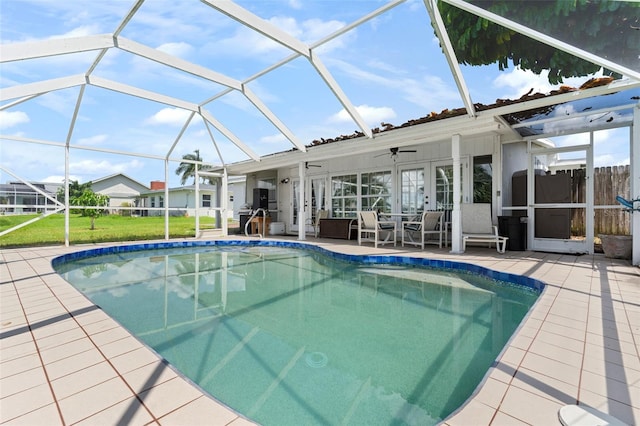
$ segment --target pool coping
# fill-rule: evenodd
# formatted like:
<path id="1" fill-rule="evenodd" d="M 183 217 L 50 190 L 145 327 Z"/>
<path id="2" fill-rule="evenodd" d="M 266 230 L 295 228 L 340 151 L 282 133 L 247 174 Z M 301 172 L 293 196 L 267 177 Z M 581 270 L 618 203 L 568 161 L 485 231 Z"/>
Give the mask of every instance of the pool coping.
<path id="1" fill-rule="evenodd" d="M 387 248 L 381 249 L 318 239 L 308 243 L 348 255 L 357 253 L 404 257 L 429 256 L 445 262 L 463 260 L 504 273 L 522 272 L 548 286 L 485 377 L 482 384 L 461 408 L 443 422 L 448 425 L 465 424 L 534 423 L 557 421 L 557 409 L 563 405 L 578 402 L 588 404 L 633 424 L 640 419 L 640 403 L 634 395 L 640 394 L 637 378 L 640 373 L 638 350 L 640 314 L 639 270 L 625 262 L 597 256 L 577 256 L 526 252 L 501 255 L 486 249 L 471 249 L 463 256 L 450 254 L 439 249 L 419 251 Z M 2 276 L 11 276 L 10 281 L 2 280 L 4 284 L 11 283 L 18 294 L 24 282 L 14 270 L 20 264 L 32 267 L 30 278 L 38 277 L 40 282 L 32 284 L 39 288 L 43 284 L 54 292 L 71 293 L 69 284 L 52 273 L 51 259 L 60 255 L 86 249 L 123 245 L 119 243 L 106 245 L 24 249 L 8 249 L 3 251 Z M 201 397 L 160 416 L 154 415 L 153 421 L 170 424 L 179 414 L 196 408 L 194 416 L 203 415 L 208 419 L 220 408 L 200 408 Z M 561 326 L 560 331 L 547 330 L 557 326 L 559 313 L 563 322 L 574 321 L 591 307 L 596 316 L 595 322 L 583 321 L 583 325 Z M 26 419 L 55 406 L 60 411 L 64 401 L 57 401 L 50 387 L 50 403 L 24 413 L 14 419 Z M 582 358 L 577 375 L 556 374 L 555 369 L 576 369 L 564 359 L 570 351 L 573 358 Z M 19 400 L 25 403 L 20 394 L 7 396 L 2 385 L 2 412 L 9 401 Z M 216 424 L 246 424 L 248 420 L 236 415 Z M 598 370 L 614 370 L 612 366 L 623 371 L 626 375 L 597 374 Z M 579 353 L 575 331 L 581 327 L 583 354 Z M 566 299 L 573 294 L 589 301 Z M 575 307 L 571 313 L 565 313 L 567 304 Z M 12 327 L 4 327 L 6 315 L 3 309 L 3 332 Z M 3 285 L 3 298 L 11 292 Z M 76 296 L 70 306 L 77 306 L 78 300 Z M 604 295 L 607 300 L 606 310 L 602 305 Z M 152 405 L 142 398 L 140 405 Z M 29 324 L 28 311 L 23 324 Z M 2 413 L 0 420 L 10 420 Z M 570 350 L 564 342 L 572 342 Z M 186 240 L 178 244 L 197 242 Z M 3 362 L 6 350 L 3 344 Z M 551 351 L 543 355 L 544 348 Z M 221 421 L 224 416 L 215 414 Z"/>

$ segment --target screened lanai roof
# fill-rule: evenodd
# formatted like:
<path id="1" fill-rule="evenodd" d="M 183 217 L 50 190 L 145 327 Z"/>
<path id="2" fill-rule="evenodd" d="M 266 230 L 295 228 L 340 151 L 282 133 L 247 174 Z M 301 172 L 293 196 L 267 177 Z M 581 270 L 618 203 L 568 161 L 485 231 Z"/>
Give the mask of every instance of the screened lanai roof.
<path id="1" fill-rule="evenodd" d="M 363 149 L 382 148 L 386 142 L 372 130 L 404 123 L 436 112 L 462 107 L 468 127 L 479 121 L 492 122 L 524 109 L 541 108 L 570 98 L 545 99 L 482 111 L 477 104 L 495 105 L 497 98 L 517 99 L 534 85 L 537 93 L 558 88 L 542 77 L 510 65 L 468 65 L 447 37 L 454 29 L 447 14 L 440 15 L 436 1 L 396 0 L 386 2 L 363 0 L 341 2 L 340 8 L 327 1 L 146 1 L 44 2 L 24 0 L 2 2 L 1 60 L 2 168 L 17 169 L 24 178 L 40 181 L 65 172 L 64 146 L 72 148 L 69 173 L 83 182 L 120 171 L 142 182 L 160 177 L 160 170 L 147 175 L 149 168 L 162 169 L 163 159 L 180 162 L 183 155 L 197 150 L 205 163 L 217 165 L 260 160 L 294 148 L 303 159 L 315 140 L 353 134 L 361 136 L 357 142 Z M 604 3 L 608 19 L 595 31 L 612 37 L 624 30 L 631 45 L 613 50 L 609 44 L 578 43 L 586 39 L 551 33 L 530 17 L 545 16 L 543 12 L 518 15 L 518 8 L 494 8 L 496 2 L 449 0 L 443 5 L 481 16 L 519 34 L 613 72 L 621 79 L 593 91 L 599 96 L 639 87 L 637 44 L 633 44 L 638 18 L 629 19 L 628 9 Z M 567 22 L 585 29 L 595 21 L 586 14 L 567 15 Z M 536 5 L 549 11 L 557 3 L 544 1 Z M 578 88 L 586 77 L 564 82 Z M 634 2 L 617 2 L 632 8 Z"/>

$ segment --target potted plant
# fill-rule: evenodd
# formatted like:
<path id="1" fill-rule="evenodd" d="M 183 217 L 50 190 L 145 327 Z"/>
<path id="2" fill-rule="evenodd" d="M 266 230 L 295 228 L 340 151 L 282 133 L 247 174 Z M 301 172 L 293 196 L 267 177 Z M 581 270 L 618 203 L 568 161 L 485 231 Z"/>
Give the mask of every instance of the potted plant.
<path id="1" fill-rule="evenodd" d="M 599 234 L 599 238 L 600 238 L 605 257 L 630 260 L 632 252 L 632 236 L 628 235 Z"/>

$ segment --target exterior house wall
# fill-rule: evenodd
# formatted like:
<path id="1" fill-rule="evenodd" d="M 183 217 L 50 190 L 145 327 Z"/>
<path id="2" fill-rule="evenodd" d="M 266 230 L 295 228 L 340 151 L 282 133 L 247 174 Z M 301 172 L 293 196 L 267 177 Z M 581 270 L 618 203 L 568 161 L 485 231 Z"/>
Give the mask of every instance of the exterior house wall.
<path id="1" fill-rule="evenodd" d="M 392 199 L 396 200 L 398 191 L 398 170 L 403 167 L 426 166 L 432 163 L 451 161 L 451 141 L 440 141 L 408 146 L 400 148 L 410 150 L 416 149 L 417 153 L 398 153 L 394 162 L 389 151 L 380 151 L 363 155 L 357 154 L 332 159 L 328 161 L 314 161 L 313 164 L 322 167 L 311 167 L 306 170 L 305 178 L 323 177 L 327 179 L 327 194 L 330 194 L 330 178 L 337 175 L 376 171 L 391 170 L 393 178 Z M 298 164 L 288 167 L 284 167 L 277 170 L 278 209 L 279 221 L 289 224 L 291 219 L 293 181 L 299 179 L 298 170 Z M 477 138 L 463 138 L 461 145 L 461 156 L 468 161 L 470 168 L 473 163 L 473 156 L 494 155 L 495 145 L 495 140 L 491 135 Z M 473 193 L 473 180 L 471 174 L 463 193 L 467 194 L 467 199 L 463 202 L 470 202 L 469 198 Z M 288 229 L 286 231 L 296 233 L 297 229 Z M 251 194 L 252 190 L 248 188 L 247 194 Z M 492 196 L 497 197 L 495 189 Z M 494 168 L 500 166 L 494 164 Z M 289 182 L 284 183 L 288 178 Z"/>
<path id="2" fill-rule="evenodd" d="M 148 208 L 154 207 L 160 210 L 149 210 L 147 214 L 150 216 L 160 216 L 164 215 L 164 211 L 160 209 L 160 200 L 163 200 L 162 207 L 166 206 L 173 209 L 169 214 L 173 216 L 181 216 L 185 215 L 194 216 L 196 212 L 195 208 L 200 207 L 199 215 L 215 216 L 215 211 L 201 206 L 202 196 L 210 196 L 210 207 L 215 207 L 216 193 L 214 186 L 205 185 L 201 185 L 199 191 L 201 201 L 196 203 L 194 186 L 190 186 L 182 188 L 173 188 L 169 189 L 168 205 L 164 203 L 165 191 L 161 190 L 145 193 L 141 195 L 143 207 Z"/>
<path id="3" fill-rule="evenodd" d="M 242 208 L 247 202 L 246 182 L 243 179 L 241 182 L 237 182 L 229 183 L 228 188 L 229 197 L 233 197 L 233 201 L 229 201 L 229 209 L 232 210 L 228 212 L 228 218 L 230 219 L 239 220 L 239 212 Z"/>

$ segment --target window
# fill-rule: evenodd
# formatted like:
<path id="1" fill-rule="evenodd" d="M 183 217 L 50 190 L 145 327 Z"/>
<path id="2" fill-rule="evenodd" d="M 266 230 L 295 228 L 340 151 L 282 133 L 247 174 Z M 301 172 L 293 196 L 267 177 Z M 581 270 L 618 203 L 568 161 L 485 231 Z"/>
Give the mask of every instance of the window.
<path id="1" fill-rule="evenodd" d="M 473 203 L 492 203 L 492 155 L 486 155 L 484 156 L 476 156 L 473 160 Z"/>
<path id="2" fill-rule="evenodd" d="M 390 213 L 391 211 L 391 171 L 385 171 L 383 172 L 379 172 L 363 173 L 361 176 L 361 192 L 362 210 L 377 210 L 375 211 Z"/>
<path id="3" fill-rule="evenodd" d="M 155 196 L 151 196 L 150 199 L 150 206 L 151 208 L 155 208 L 155 198 L 156 200 Z"/>
<path id="4" fill-rule="evenodd" d="M 211 207 L 211 195 L 209 194 L 203 194 L 202 196 L 202 200 L 201 207 L 207 207 L 207 208 Z"/>
<path id="5" fill-rule="evenodd" d="M 357 213 L 357 199 L 358 195 L 357 190 L 357 175 L 355 174 L 349 175 L 335 176 L 331 178 L 331 204 L 332 216 L 338 218 L 355 218 Z"/>
<path id="6" fill-rule="evenodd" d="M 162 196 L 160 196 L 158 197 L 159 201 L 159 207 L 162 208 L 164 207 L 164 197 Z"/>

